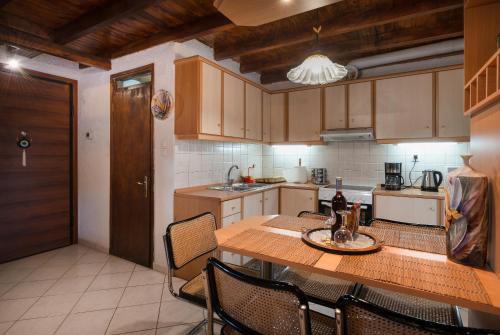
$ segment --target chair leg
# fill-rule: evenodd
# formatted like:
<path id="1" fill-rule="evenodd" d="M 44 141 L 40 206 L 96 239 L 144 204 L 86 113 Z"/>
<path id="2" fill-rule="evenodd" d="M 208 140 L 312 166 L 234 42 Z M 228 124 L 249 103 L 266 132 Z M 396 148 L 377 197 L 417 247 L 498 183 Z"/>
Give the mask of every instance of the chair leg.
<path id="1" fill-rule="evenodd" d="M 187 335 L 193 335 L 197 334 L 200 330 L 201 329 L 206 325 L 208 321 L 205 319 L 204 319 L 188 332 Z"/>

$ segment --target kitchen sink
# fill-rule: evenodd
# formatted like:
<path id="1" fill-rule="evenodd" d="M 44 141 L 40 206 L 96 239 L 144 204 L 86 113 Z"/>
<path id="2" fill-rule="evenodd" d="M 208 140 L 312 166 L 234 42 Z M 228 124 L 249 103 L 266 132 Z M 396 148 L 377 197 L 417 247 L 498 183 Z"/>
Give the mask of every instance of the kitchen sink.
<path id="1" fill-rule="evenodd" d="M 224 185 L 208 187 L 208 189 L 213 190 L 223 191 L 230 192 L 244 192 L 251 191 L 257 189 L 268 187 L 270 186 L 269 184 L 257 183 L 248 184 L 242 183 L 234 183 L 236 184 L 228 185 Z"/>

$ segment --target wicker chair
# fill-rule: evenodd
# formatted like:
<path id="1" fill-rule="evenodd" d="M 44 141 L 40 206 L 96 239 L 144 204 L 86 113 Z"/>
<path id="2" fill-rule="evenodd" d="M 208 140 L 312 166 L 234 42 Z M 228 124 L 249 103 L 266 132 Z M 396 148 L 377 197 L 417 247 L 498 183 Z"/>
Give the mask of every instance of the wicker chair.
<path id="1" fill-rule="evenodd" d="M 201 272 L 204 267 L 208 258 L 215 255 L 215 251 L 217 247 L 217 242 L 214 232 L 216 228 L 216 223 L 214 215 L 208 212 L 197 216 L 170 224 L 166 230 L 166 234 L 163 236 L 167 258 L 168 268 L 167 278 L 169 291 L 175 298 L 195 304 L 201 307 L 206 307 L 206 301 L 203 278 Z M 188 281 L 181 286 L 178 293 L 173 289 L 173 284 L 174 270 L 176 276 L 180 277 Z M 240 271 L 243 271 L 250 275 L 258 276 L 258 273 L 249 269 L 238 267 Z M 195 333 L 208 322 L 204 320 L 189 333 Z"/>
<path id="2" fill-rule="evenodd" d="M 290 268 L 286 268 L 276 279 L 278 280 L 288 282 L 298 286 L 308 297 L 309 301 L 328 307 L 333 307 L 338 299 L 345 294 L 353 294 L 356 284 L 352 282 L 331 277 Z M 299 217 L 323 220 L 329 219 L 327 218 L 329 217 L 321 213 L 303 211 L 298 214 Z"/>
<path id="3" fill-rule="evenodd" d="M 214 258 L 208 260 L 205 276 L 207 291 L 209 318 L 213 317 L 213 310 L 226 324 L 220 333 L 225 334 L 330 334 L 335 334 L 335 319 L 326 316 L 309 310 L 307 298 L 303 292 L 296 286 L 286 283 L 255 278 L 236 271 Z M 208 329 L 210 334 L 213 329 Z"/>
<path id="4" fill-rule="evenodd" d="M 337 330 L 337 334 L 342 335 L 370 335 L 393 334 L 418 335 L 451 334 L 499 334 L 495 331 L 482 329 L 477 329 L 446 325 L 431 322 L 398 313 L 394 311 L 371 303 L 359 298 L 349 295 L 345 295 L 339 300 L 336 311 Z"/>

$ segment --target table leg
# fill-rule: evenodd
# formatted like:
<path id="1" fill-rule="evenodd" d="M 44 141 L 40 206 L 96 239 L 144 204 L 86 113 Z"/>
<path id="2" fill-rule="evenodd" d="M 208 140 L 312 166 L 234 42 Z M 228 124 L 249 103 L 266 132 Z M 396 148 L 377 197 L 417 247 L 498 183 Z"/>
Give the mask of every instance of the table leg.
<path id="1" fill-rule="evenodd" d="M 261 272 L 261 277 L 265 279 L 272 280 L 272 263 L 270 262 L 262 261 Z"/>

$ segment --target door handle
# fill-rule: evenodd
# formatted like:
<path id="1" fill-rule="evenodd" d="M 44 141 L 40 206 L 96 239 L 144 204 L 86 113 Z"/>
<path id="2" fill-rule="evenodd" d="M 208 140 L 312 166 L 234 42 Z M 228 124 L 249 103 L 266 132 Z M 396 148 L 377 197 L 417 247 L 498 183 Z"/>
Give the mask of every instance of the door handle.
<path id="1" fill-rule="evenodd" d="M 144 176 L 144 178 L 142 182 L 139 181 L 135 182 L 139 185 L 144 186 L 144 197 L 147 198 L 148 198 L 148 176 Z"/>

